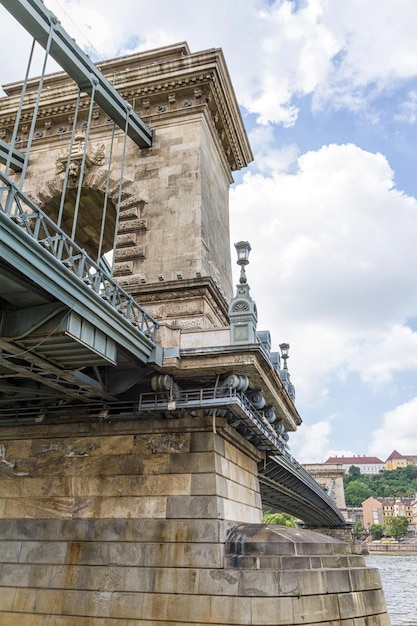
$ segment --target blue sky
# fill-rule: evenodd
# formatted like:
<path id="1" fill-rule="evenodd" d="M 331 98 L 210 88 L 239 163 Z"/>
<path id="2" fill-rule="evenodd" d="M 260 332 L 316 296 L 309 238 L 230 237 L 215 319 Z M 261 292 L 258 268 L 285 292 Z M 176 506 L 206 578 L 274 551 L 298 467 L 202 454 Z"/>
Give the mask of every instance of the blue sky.
<path id="1" fill-rule="evenodd" d="M 259 330 L 270 329 L 274 350 L 283 340 L 290 343 L 289 369 L 296 388 L 296 404 L 304 423 L 289 439 L 292 452 L 301 462 L 320 462 L 334 454 L 371 454 L 385 459 L 395 447 L 404 454 L 417 454 L 417 40 L 417 2 L 413 0 L 275 0 L 183 0 L 180 4 L 167 0 L 118 0 L 116 13 L 113 0 L 46 0 L 46 5 L 58 15 L 64 27 L 98 60 L 187 40 L 192 52 L 214 47 L 223 49 L 256 160 L 249 168 L 236 174 L 230 194 L 232 241 L 248 239 L 253 247 L 247 275 L 259 314 Z M 0 7 L 2 59 L 10 59 L 0 67 L 0 84 L 24 78 L 26 46 L 6 12 Z M 21 54 L 4 53 L 16 39 L 20 42 Z"/>

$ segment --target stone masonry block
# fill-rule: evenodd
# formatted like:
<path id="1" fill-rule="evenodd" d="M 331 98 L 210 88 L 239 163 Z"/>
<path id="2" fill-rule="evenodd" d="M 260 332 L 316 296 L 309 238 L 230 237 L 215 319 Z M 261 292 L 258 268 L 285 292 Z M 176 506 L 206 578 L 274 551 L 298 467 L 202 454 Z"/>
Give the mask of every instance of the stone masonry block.
<path id="1" fill-rule="evenodd" d="M 234 482 L 229 480 L 227 483 L 227 495 L 228 499 L 234 501 L 250 506 L 256 506 L 256 492 L 252 490 L 243 482 Z"/>
<path id="2" fill-rule="evenodd" d="M 384 595 L 382 589 L 378 589 L 374 590 L 367 590 L 362 593 L 363 601 L 367 610 L 365 614 L 369 616 L 372 615 L 386 612 L 386 603 Z"/>
<path id="3" fill-rule="evenodd" d="M 212 453 L 208 452 L 199 452 L 195 453 L 191 453 L 178 455 L 172 455 L 169 459 L 169 473 L 187 473 L 191 474 L 200 473 L 206 473 L 215 471 L 215 459 Z"/>
<path id="4" fill-rule="evenodd" d="M 0 563 L 14 563 L 19 561 L 19 559 L 22 543 L 21 541 L 5 541 L 0 543 Z"/>
<path id="5" fill-rule="evenodd" d="M 298 597 L 292 598 L 293 602 L 294 624 L 307 624 L 317 622 L 334 621 L 339 620 L 340 616 L 338 599 L 337 595 L 329 595 L 305 596 L 302 595 Z"/>
<path id="6" fill-rule="evenodd" d="M 224 497 L 227 497 L 227 481 L 223 478 L 213 473 L 201 474 L 191 475 L 190 495 L 194 496 L 203 495 L 215 495 L 217 494 Z"/>
<path id="7" fill-rule="evenodd" d="M 224 443 L 221 438 L 218 444 L 217 439 L 212 433 L 202 432 L 192 432 L 190 440 L 190 452 L 210 452 L 215 450 L 221 454 L 224 453 Z M 220 446 L 220 450 L 218 449 Z"/>
<path id="8" fill-rule="evenodd" d="M 352 569 L 350 571 L 350 576 L 351 580 L 352 588 L 355 591 L 378 589 L 381 587 L 381 583 L 379 571 L 376 569 L 364 568 Z"/>
<path id="9" fill-rule="evenodd" d="M 102 542 L 68 542 L 68 549 L 66 563 L 73 565 L 83 564 L 90 565 L 105 565 L 109 563 L 109 559 L 110 543 Z"/>
<path id="10" fill-rule="evenodd" d="M 0 587 L 0 611 L 7 611 L 12 610 L 16 591 L 19 591 L 11 587 Z"/>
<path id="11" fill-rule="evenodd" d="M 66 542 L 22 542 L 22 547 L 20 555 L 20 562 L 33 564 L 38 563 L 46 563 L 51 564 L 64 563 L 66 558 L 67 546 Z"/>
<path id="12" fill-rule="evenodd" d="M 47 588 L 51 587 L 51 578 L 53 571 L 55 567 L 59 568 L 62 566 L 55 566 L 47 564 L 36 564 L 31 567 L 29 582 L 29 587 L 37 588 L 41 587 L 45 587 Z"/>
<path id="13" fill-rule="evenodd" d="M 293 598 L 274 598 L 267 597 L 263 598 L 251 598 L 252 618 L 252 624 L 261 624 L 267 626 L 294 626 L 293 603 Z"/>
<path id="14" fill-rule="evenodd" d="M 245 453 L 229 442 L 225 440 L 225 458 L 242 469 L 246 471 L 255 475 L 257 474 L 257 465 L 255 460 L 251 458 Z"/>
<path id="15" fill-rule="evenodd" d="M 325 586 L 325 592 L 330 593 L 337 593 L 342 592 L 349 593 L 352 589 L 352 585 L 350 575 L 350 571 L 346 569 L 334 569 L 321 572 L 325 578 L 326 581 Z"/>
<path id="16" fill-rule="evenodd" d="M 14 519 L 19 518 L 23 519 L 44 517 L 42 518 L 53 518 L 57 519 L 70 518 L 72 514 L 74 503 L 73 499 L 64 497 L 58 498 L 11 498 L 6 500 L 4 509 L 2 516 L 7 519 Z"/>
<path id="17" fill-rule="evenodd" d="M 217 568 L 221 567 L 224 557 L 224 548 L 222 545 L 198 543 L 199 544 L 148 544 L 144 547 L 142 556 L 144 565 L 150 567 L 170 567 L 174 563 L 179 567 L 188 567 L 193 568 L 200 567 Z"/>
<path id="18" fill-rule="evenodd" d="M 311 558 L 307 556 L 282 556 L 281 565 L 280 569 L 287 570 L 306 569 L 308 570 L 312 568 L 311 562 Z"/>
<path id="19" fill-rule="evenodd" d="M 194 568 L 172 568 L 158 568 L 155 572 L 155 585 L 153 591 L 161 593 L 180 594 L 191 594 L 195 595 L 199 593 L 199 575 L 205 571 Z"/>
<path id="20" fill-rule="evenodd" d="M 63 595 L 63 599 L 62 614 L 98 617 L 106 617 L 109 615 L 112 592 L 69 591 L 67 589 Z"/>
<path id="21" fill-rule="evenodd" d="M 117 594 L 112 594 L 110 606 L 110 616 L 119 619 L 127 619 L 138 620 L 137 624 L 141 623 L 142 608 L 143 602 L 143 594 L 137 593 L 119 593 Z"/>
<path id="22" fill-rule="evenodd" d="M 12 564 L 2 564 L 0 571 L 0 587 L 24 587 L 28 585 L 31 571 L 30 565 Z"/>
<path id="23" fill-rule="evenodd" d="M 118 518 L 122 519 L 131 518 L 164 518 L 166 509 L 166 496 L 154 497 L 133 497 L 76 498 L 73 507 L 73 516 L 80 518 Z"/>
<path id="24" fill-rule="evenodd" d="M 343 594 L 338 594 L 338 599 L 340 610 L 340 617 L 344 619 L 350 618 L 354 618 L 364 616 L 367 614 L 364 601 L 364 598 L 362 594 L 354 592 L 355 593 Z"/>
<path id="25" fill-rule="evenodd" d="M 15 626 L 19 623 L 19 626 L 44 626 L 45 622 L 42 620 L 44 619 L 42 615 L 39 616 L 14 612 L 9 613 L 2 613 L 1 616 L 2 621 L 1 622 L 2 626 Z"/>
<path id="26" fill-rule="evenodd" d="M 239 594 L 245 597 L 248 596 L 268 596 L 275 597 L 279 595 L 278 584 L 278 577 L 280 573 L 273 571 L 256 571 L 250 570 L 248 571 L 242 571 L 241 579 L 239 587 Z"/>
<path id="27" fill-rule="evenodd" d="M 231 596 L 222 597 L 220 596 L 211 596 L 210 601 L 210 618 L 208 623 L 223 625 L 224 623 L 229 624 L 243 625 L 252 623 L 251 608 L 251 598 L 239 598 Z"/>
<path id="28" fill-rule="evenodd" d="M 140 520 L 128 519 L 126 522 L 126 541 L 140 541 L 144 543 L 151 542 L 198 542 L 202 541 L 207 543 L 214 542 L 224 542 L 225 534 L 224 526 L 217 520 L 170 519 Z"/>
<path id="29" fill-rule="evenodd" d="M 148 619 L 150 621 L 155 620 L 155 621 L 159 620 L 163 623 L 164 621 L 168 622 L 172 620 L 172 615 L 170 611 L 172 595 L 166 594 L 152 593 L 154 594 L 143 594 L 142 609 L 142 623 L 146 624 Z"/>
<path id="30" fill-rule="evenodd" d="M 42 614 L 49 615 L 62 614 L 64 596 L 68 593 L 61 590 L 49 589 L 38 589 L 36 596 L 36 612 Z"/>
<path id="31" fill-rule="evenodd" d="M 262 523 L 262 509 L 255 506 L 250 506 L 236 502 L 231 501 L 228 499 L 223 499 L 223 508 L 224 512 L 223 517 L 226 520 L 232 520 L 237 523 L 244 519 L 248 523 L 253 523 L 258 524 Z"/>
<path id="32" fill-rule="evenodd" d="M 198 621 L 207 624 L 216 623 L 213 617 L 213 611 L 211 605 L 211 598 L 208 596 L 197 596 L 168 594 L 166 597 L 167 601 L 167 619 L 173 622 L 186 622 Z M 146 605 L 144 599 L 144 605 L 143 618 L 148 617 L 148 612 L 149 600 Z M 155 602 L 158 606 L 160 595 L 156 594 Z M 149 616 L 157 617 L 157 614 L 153 610 Z"/>
<path id="33" fill-rule="evenodd" d="M 124 590 L 128 592 L 143 593 L 156 591 L 159 589 L 155 585 L 155 578 L 159 570 L 157 568 L 135 567 L 129 566 L 123 568 L 125 573 L 124 584 Z"/>
<path id="34" fill-rule="evenodd" d="M 242 573 L 235 570 L 211 569 L 203 569 L 199 571 L 198 592 L 201 595 L 238 595 L 239 591 L 239 583 L 241 579 Z"/>
<path id="35" fill-rule="evenodd" d="M 241 483 L 253 490 L 259 490 L 259 485 L 257 475 L 252 472 L 249 472 L 232 463 L 226 459 L 221 457 L 216 457 L 216 470 L 221 475 L 236 483 Z"/>
<path id="36" fill-rule="evenodd" d="M 167 499 L 166 517 L 169 519 L 176 518 L 214 519 L 219 518 L 223 518 L 223 514 L 222 500 L 215 496 L 194 496 L 190 497 L 172 496 Z"/>
<path id="37" fill-rule="evenodd" d="M 13 610 L 20 612 L 27 613 L 35 612 L 36 602 L 36 589 L 21 589 L 16 589 L 13 606 Z"/>

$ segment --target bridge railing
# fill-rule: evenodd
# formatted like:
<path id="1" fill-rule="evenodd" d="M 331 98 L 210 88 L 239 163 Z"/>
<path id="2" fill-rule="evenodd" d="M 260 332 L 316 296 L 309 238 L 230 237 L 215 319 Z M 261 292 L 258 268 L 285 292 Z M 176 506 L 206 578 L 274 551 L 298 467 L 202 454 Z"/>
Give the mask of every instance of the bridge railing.
<path id="1" fill-rule="evenodd" d="M 158 322 L 137 303 L 112 277 L 106 270 L 88 256 L 85 250 L 80 247 L 41 210 L 32 200 L 17 188 L 14 184 L 4 173 L 0 171 L 0 210 L 25 231 L 30 237 L 47 250 L 67 268 L 133 325 L 154 342 L 156 342 Z"/>
<path id="2" fill-rule="evenodd" d="M 166 412 L 184 409 L 203 408 L 211 411 L 216 410 L 217 415 L 221 416 L 226 415 L 229 423 L 247 439 L 252 441 L 262 449 L 286 456 L 291 463 L 297 464 L 287 450 L 285 442 L 268 421 L 261 411 L 257 410 L 245 395 L 232 388 L 224 388 L 212 387 L 178 391 L 172 398 L 168 392 L 156 392 L 140 394 L 136 409 L 141 414 L 145 412 Z"/>

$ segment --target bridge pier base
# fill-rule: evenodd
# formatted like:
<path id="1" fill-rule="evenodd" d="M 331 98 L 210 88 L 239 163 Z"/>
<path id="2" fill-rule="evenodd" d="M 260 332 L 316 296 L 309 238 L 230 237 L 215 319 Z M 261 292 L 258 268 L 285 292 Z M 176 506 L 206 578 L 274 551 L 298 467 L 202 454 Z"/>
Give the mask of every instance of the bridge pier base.
<path id="1" fill-rule="evenodd" d="M 147 420 L 10 427 L 2 429 L 0 451 L 0 534 L 1 538 L 0 601 L 0 623 L 5 626 L 90 626 L 233 625 L 390 626 L 378 572 L 366 568 L 362 557 L 351 554 L 348 544 L 310 531 L 263 525 L 257 468 L 261 453 L 228 426 L 226 420 L 199 417 Z"/>

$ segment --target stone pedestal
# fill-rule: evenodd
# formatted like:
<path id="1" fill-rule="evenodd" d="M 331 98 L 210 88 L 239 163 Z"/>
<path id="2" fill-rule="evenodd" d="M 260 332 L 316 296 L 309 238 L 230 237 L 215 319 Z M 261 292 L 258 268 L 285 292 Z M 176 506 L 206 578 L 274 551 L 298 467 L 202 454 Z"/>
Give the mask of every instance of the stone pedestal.
<path id="1" fill-rule="evenodd" d="M 223 419 L 189 417 L 179 420 L 146 420 L 4 428 L 0 451 L 0 506 L 1 516 L 0 623 L 4 626 L 64 626 L 179 625 L 234 624 L 273 625 L 389 626 L 378 572 L 366 568 L 362 557 L 350 555 L 348 544 L 309 531 L 263 526 L 256 466 L 261 453 L 226 425 Z"/>

